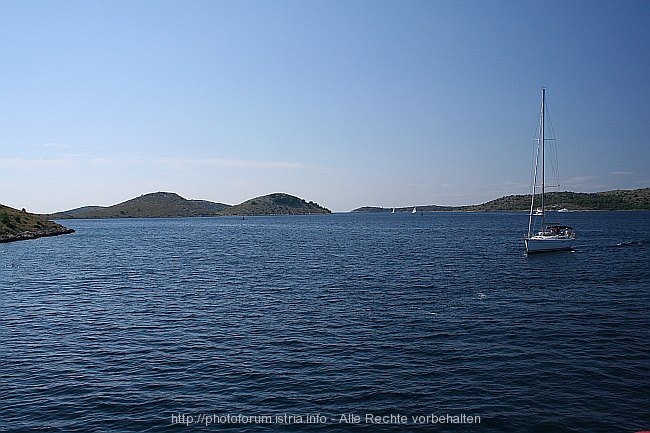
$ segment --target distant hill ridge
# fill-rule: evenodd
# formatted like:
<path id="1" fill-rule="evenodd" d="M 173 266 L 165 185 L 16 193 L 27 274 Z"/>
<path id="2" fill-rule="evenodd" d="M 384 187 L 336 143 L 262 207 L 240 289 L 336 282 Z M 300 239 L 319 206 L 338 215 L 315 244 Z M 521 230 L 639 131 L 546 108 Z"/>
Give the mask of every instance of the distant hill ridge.
<path id="1" fill-rule="evenodd" d="M 545 207 L 550 210 L 557 210 L 564 209 L 577 211 L 584 210 L 650 210 L 650 187 L 632 190 L 616 190 L 593 193 L 553 192 L 545 194 Z M 465 206 L 448 206 L 428 205 L 416 207 L 418 212 L 449 211 L 484 212 L 499 211 L 528 211 L 530 207 L 531 195 L 509 195 L 482 204 Z M 373 207 L 368 206 L 355 209 L 353 212 L 390 212 L 393 208 Z M 396 212 L 412 211 L 414 206 L 395 208 Z"/>
<path id="2" fill-rule="evenodd" d="M 50 219 L 67 219 L 71 218 L 80 219 L 107 218 L 160 218 L 183 217 L 200 217 L 230 215 L 252 216 L 257 215 L 295 215 L 321 213 L 331 213 L 328 209 L 324 208 L 313 202 L 307 202 L 300 198 L 284 193 L 275 193 L 255 198 L 234 206 L 202 200 L 188 200 L 175 193 L 169 192 L 157 192 L 143 195 L 118 204 L 106 207 L 96 206 L 89 206 L 47 215 Z"/>

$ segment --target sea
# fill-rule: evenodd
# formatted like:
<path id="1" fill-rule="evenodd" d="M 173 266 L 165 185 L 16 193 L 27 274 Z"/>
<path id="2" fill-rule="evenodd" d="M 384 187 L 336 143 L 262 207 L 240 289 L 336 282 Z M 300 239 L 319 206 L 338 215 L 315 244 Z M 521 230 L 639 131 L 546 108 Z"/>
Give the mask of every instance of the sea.
<path id="1" fill-rule="evenodd" d="M 574 251 L 525 255 L 523 238 L 529 218 L 521 213 L 345 213 L 329 215 L 155 219 L 66 220 L 61 223 L 77 231 L 70 235 L 0 244 L 0 432 L 350 431 L 557 432 L 636 432 L 650 429 L 650 212 L 573 212 L 554 215 L 579 233 Z"/>

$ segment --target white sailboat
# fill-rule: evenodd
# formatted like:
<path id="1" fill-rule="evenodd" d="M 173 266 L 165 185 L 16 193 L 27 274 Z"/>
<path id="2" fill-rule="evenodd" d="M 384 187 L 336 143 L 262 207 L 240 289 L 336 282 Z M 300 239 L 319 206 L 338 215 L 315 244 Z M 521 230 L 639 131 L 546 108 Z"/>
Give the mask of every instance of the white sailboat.
<path id="1" fill-rule="evenodd" d="M 415 206 L 412 211 L 413 214 L 417 213 L 417 210 Z"/>
<path id="2" fill-rule="evenodd" d="M 545 157 L 546 149 L 545 142 L 552 139 L 545 138 L 545 119 L 546 113 L 545 90 L 543 87 L 540 121 L 536 144 L 533 183 L 528 232 L 524 239 L 527 253 L 566 250 L 571 249 L 576 237 L 576 233 L 572 227 L 547 222 L 544 198 L 546 185 L 545 172 Z M 537 192 L 538 174 L 540 178 L 541 189 L 539 195 Z M 540 201 L 536 206 L 536 199 Z"/>

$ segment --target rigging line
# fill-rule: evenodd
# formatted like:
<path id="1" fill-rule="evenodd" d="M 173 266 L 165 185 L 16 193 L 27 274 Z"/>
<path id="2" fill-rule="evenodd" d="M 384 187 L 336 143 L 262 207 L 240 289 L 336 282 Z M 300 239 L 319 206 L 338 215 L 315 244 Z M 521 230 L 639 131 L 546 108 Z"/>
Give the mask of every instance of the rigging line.
<path id="1" fill-rule="evenodd" d="M 548 128 L 548 132 L 550 132 L 550 137 L 544 139 L 544 141 L 552 141 L 551 145 L 547 154 L 549 156 L 550 176 L 551 180 L 554 185 L 549 184 L 546 186 L 553 188 L 559 188 L 560 184 L 559 167 L 559 160 L 557 154 L 557 146 L 556 137 L 548 102 L 545 102 L 545 118 Z"/>

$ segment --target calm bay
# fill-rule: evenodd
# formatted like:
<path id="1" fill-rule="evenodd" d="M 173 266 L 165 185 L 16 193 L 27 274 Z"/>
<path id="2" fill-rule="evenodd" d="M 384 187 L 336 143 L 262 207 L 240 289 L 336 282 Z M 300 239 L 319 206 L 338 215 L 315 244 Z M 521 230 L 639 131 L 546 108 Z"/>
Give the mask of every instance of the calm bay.
<path id="1" fill-rule="evenodd" d="M 374 423 L 373 431 L 525 431 L 630 432 L 650 429 L 648 394 L 650 387 L 650 212 L 574 212 L 561 214 L 562 222 L 573 225 L 578 232 L 575 251 L 525 256 L 523 240 L 528 216 L 515 213 L 346 214 L 235 218 L 65 220 L 75 234 L 0 245 L 0 337 L 2 341 L 0 396 L 2 431 L 100 432 L 201 430 L 272 431 L 298 430 L 309 421 L 309 428 L 359 430 Z"/>

